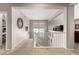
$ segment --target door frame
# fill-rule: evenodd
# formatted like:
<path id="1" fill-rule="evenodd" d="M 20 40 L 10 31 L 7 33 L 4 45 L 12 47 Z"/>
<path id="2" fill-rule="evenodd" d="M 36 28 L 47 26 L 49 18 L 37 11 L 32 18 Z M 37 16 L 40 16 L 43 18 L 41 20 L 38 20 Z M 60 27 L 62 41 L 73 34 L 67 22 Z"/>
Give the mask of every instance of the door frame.
<path id="1" fill-rule="evenodd" d="M 64 11 L 64 18 L 66 22 L 65 23 L 65 27 L 66 31 L 65 29 L 66 34 L 65 47 L 63 47 L 67 49 L 68 42 L 67 33 L 67 6 L 62 6 L 58 5 L 60 6 L 56 5 L 56 7 L 54 4 L 54 7 L 52 3 L 51 7 L 48 3 L 48 6 L 44 6 L 46 7 L 42 9 L 63 9 Z M 26 6 L 15 6 L 11 7 L 14 8 L 25 9 L 31 9 L 31 7 L 37 8 L 35 7 L 40 7 L 42 6 L 39 6 L 33 7 L 35 6 L 28 6 L 24 5 Z M 54 48 L 52 47 L 45 47 L 48 48 Z"/>

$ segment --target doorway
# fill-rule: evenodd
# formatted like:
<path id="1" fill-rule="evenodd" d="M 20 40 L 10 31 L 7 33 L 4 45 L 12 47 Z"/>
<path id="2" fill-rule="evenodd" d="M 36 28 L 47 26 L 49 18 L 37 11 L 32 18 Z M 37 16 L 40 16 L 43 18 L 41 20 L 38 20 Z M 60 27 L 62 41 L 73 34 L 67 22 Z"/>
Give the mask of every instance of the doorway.
<path id="1" fill-rule="evenodd" d="M 6 44 L 7 38 L 6 40 L 7 36 L 7 31 L 6 33 L 7 29 L 7 23 L 6 25 L 7 19 L 7 13 L 5 12 L 0 12 L 0 49 L 5 50 L 6 48 Z"/>
<path id="2" fill-rule="evenodd" d="M 46 20 L 32 20 L 30 21 L 31 27 L 30 25 L 31 29 L 31 37 L 33 38 L 34 42 L 34 47 L 45 47 L 49 46 L 49 41 L 48 36 L 47 32 L 48 34 L 47 30 L 48 32 L 48 21 Z"/>
<path id="3" fill-rule="evenodd" d="M 36 8 L 32 8 L 28 7 L 30 8 L 22 7 L 16 7 L 18 8 L 12 7 L 18 10 L 21 15 L 22 13 L 22 16 L 26 17 L 27 22 L 25 22 L 29 24 L 27 25 L 31 25 L 29 27 L 29 31 L 30 39 L 33 39 L 33 45 L 36 49 L 36 47 L 40 47 L 45 48 L 43 47 L 50 48 L 63 48 L 61 47 L 66 48 L 67 44 L 66 45 L 67 39 L 66 41 L 67 37 L 66 39 L 67 34 L 66 36 L 67 32 L 67 22 L 66 15 L 67 17 L 66 13 L 66 11 L 67 13 L 66 8 L 51 8 L 53 7 L 49 8 L 47 6 L 44 8 L 40 8 L 43 7 L 43 6 L 40 7 Z M 52 34 L 54 33 L 58 33 L 59 35 L 56 34 L 54 38 Z M 63 31 L 59 29 L 59 27 L 63 27 L 64 30 Z M 53 28 L 57 28 L 58 31 L 54 31 Z M 61 16 L 60 18 L 59 14 L 60 15 L 63 13 L 64 16 L 63 17 Z M 47 24 L 44 22 L 47 21 Z M 56 24 L 54 27 L 53 24 Z M 64 22 L 62 22 L 63 19 Z M 59 21 L 60 20 L 62 21 Z M 40 25 L 41 24 L 43 25 Z M 48 29 L 45 29 L 46 28 Z M 61 36 L 62 35 L 64 36 Z"/>

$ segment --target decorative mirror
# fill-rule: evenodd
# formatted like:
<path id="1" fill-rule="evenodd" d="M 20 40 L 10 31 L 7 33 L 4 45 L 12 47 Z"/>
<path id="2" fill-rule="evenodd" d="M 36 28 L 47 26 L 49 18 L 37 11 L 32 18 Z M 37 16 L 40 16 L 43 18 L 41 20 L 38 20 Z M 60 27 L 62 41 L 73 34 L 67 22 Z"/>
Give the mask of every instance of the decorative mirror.
<path id="1" fill-rule="evenodd" d="M 22 18 L 18 18 L 17 21 L 17 27 L 20 29 L 24 28 L 23 27 L 23 19 Z"/>

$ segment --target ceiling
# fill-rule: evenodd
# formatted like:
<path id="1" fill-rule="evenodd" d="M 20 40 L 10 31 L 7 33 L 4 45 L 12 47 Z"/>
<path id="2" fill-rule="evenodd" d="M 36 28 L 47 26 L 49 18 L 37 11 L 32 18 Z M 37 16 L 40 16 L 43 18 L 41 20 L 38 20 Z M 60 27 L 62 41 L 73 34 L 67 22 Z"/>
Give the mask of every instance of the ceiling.
<path id="1" fill-rule="evenodd" d="M 48 20 L 52 18 L 53 18 L 54 15 L 59 11 L 61 10 L 59 9 L 19 9 L 20 12 L 28 18 L 32 20 Z"/>

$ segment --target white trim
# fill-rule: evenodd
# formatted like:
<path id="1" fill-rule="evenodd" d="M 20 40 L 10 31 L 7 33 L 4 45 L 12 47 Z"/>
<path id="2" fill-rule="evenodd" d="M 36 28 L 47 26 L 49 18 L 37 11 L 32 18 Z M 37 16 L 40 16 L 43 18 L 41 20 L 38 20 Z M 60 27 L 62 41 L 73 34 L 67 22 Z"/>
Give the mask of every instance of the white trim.
<path id="1" fill-rule="evenodd" d="M 77 5 L 77 3 L 70 3 L 69 6 L 73 6 Z"/>
<path id="2" fill-rule="evenodd" d="M 56 49 L 54 48 L 60 49 L 58 48 L 63 48 L 67 50 L 74 50 L 76 49 L 72 49 L 61 47 L 56 47 L 50 46 L 48 47 L 33 47 L 36 48 L 53 48 Z"/>
<path id="3" fill-rule="evenodd" d="M 76 49 L 72 49 L 66 48 L 65 49 L 70 50 L 74 50 Z"/>

